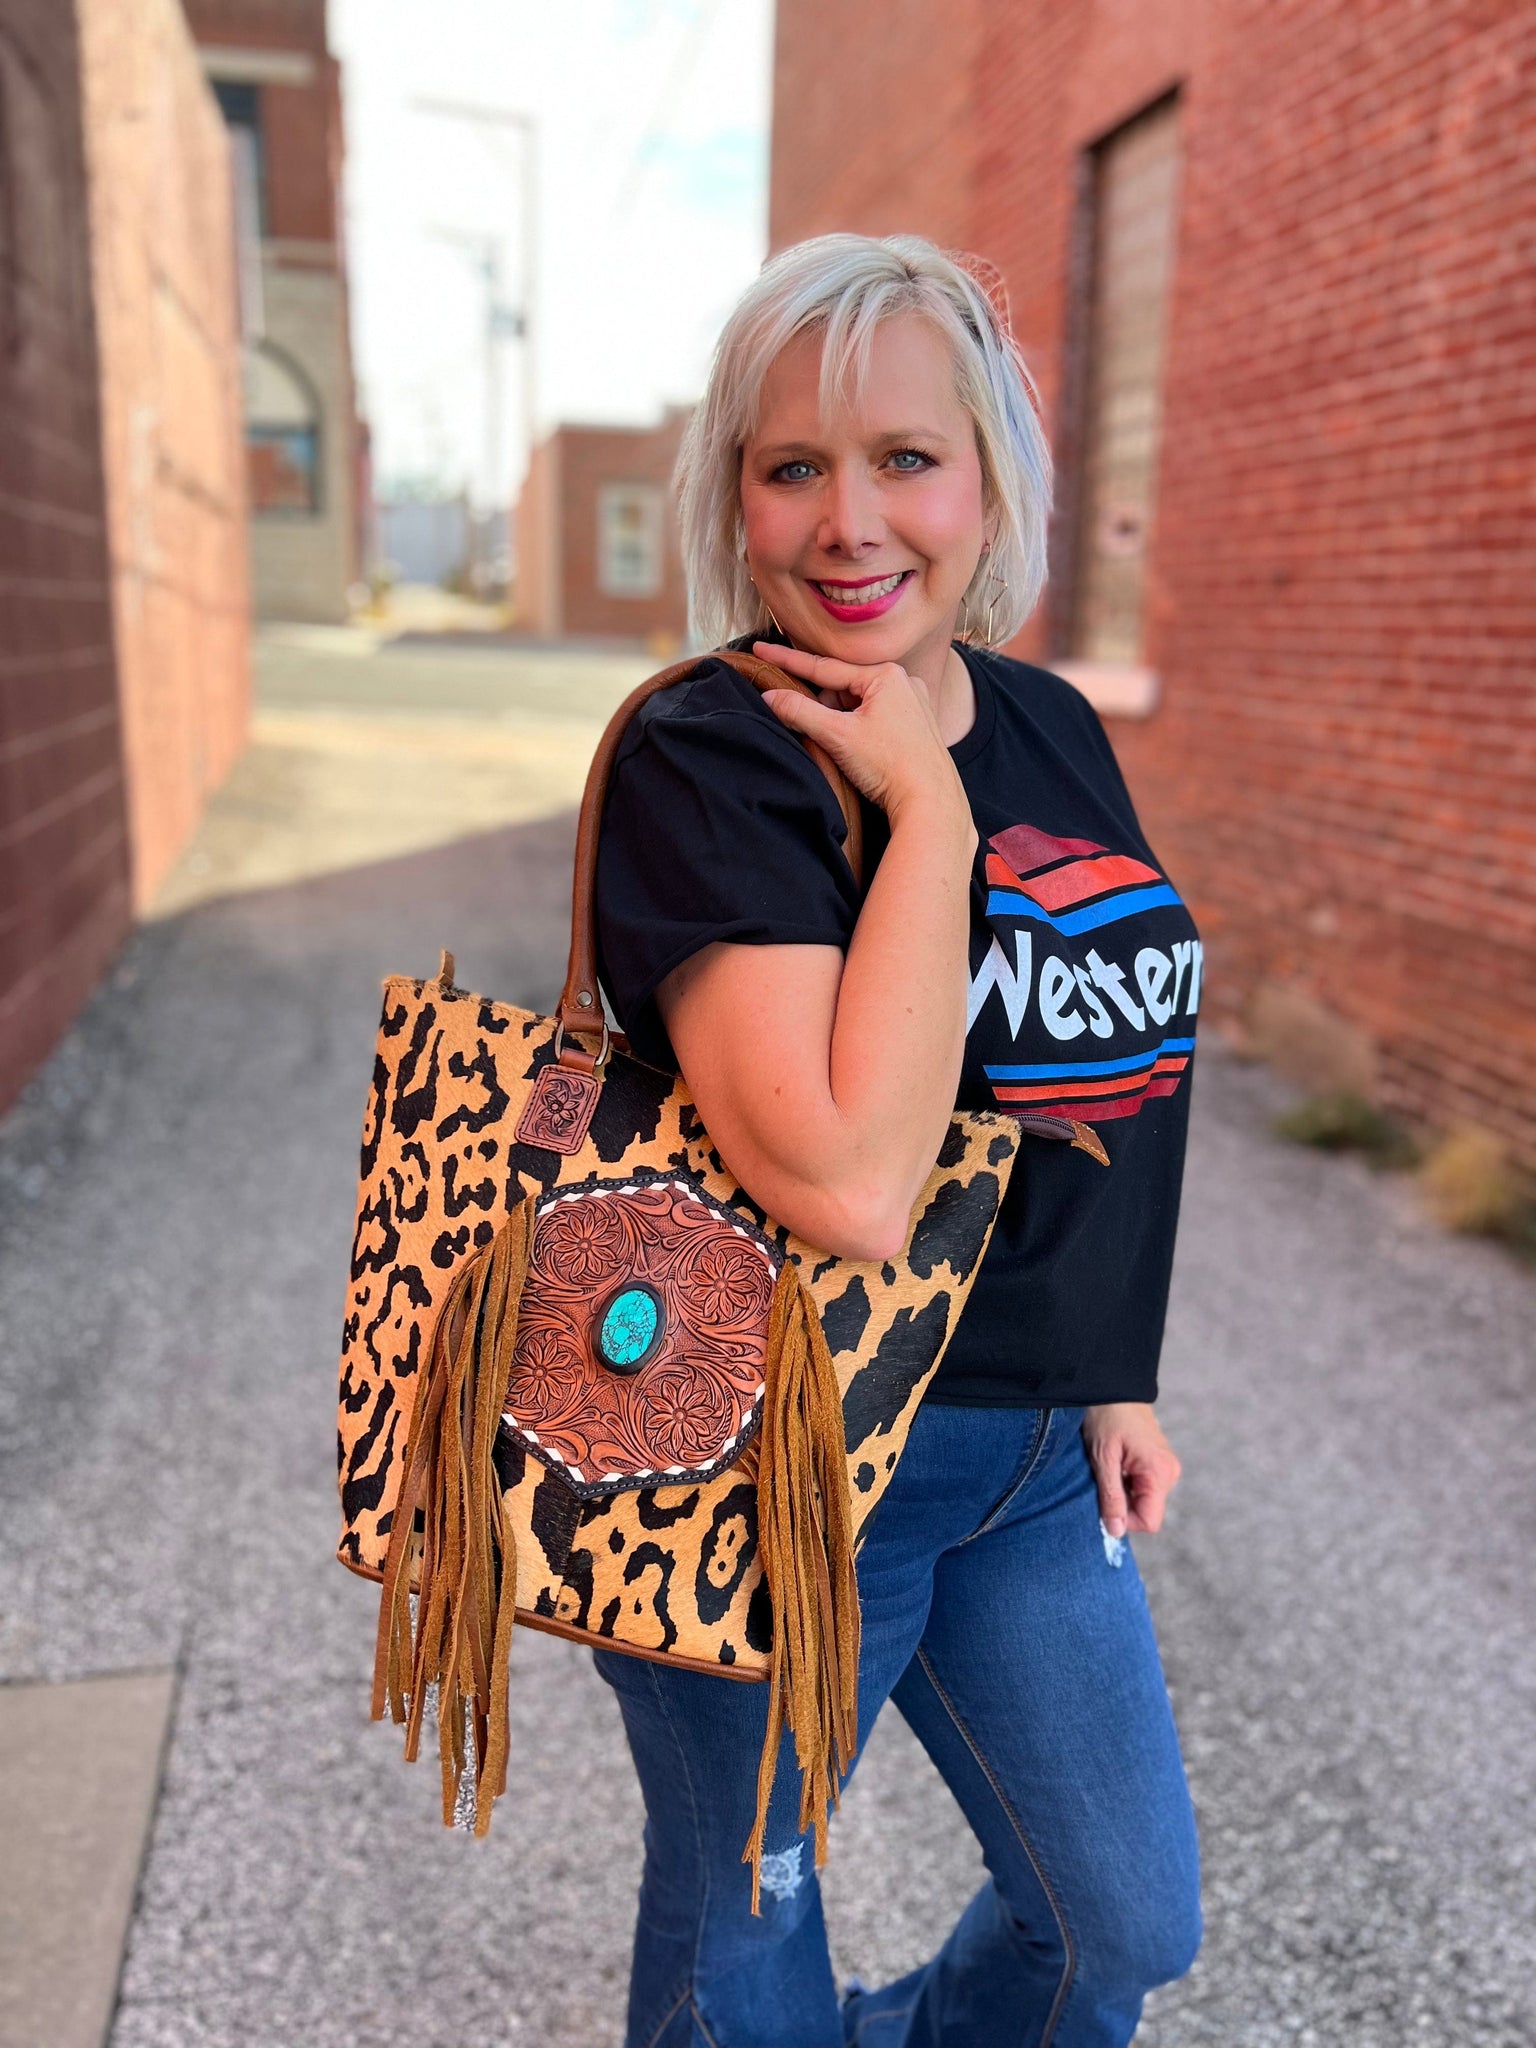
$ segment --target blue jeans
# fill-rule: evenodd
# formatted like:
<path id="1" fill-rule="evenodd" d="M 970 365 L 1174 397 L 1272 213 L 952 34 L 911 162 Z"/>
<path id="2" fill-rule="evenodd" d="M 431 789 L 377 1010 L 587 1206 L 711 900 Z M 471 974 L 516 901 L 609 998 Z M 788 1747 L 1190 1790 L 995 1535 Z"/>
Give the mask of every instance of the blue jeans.
<path id="1" fill-rule="evenodd" d="M 858 1558 L 864 1638 L 860 1672 L 860 1737 L 891 1696 L 941 1772 L 980 1840 L 990 1877 L 929 1963 L 888 1987 L 838 1998 L 832 1978 L 811 1841 L 797 1837 L 798 1774 L 786 1735 L 768 1827 L 760 1919 L 749 1914 L 750 1876 L 739 1857 L 752 1823 L 766 1689 L 600 1651 L 597 1666 L 617 1694 L 648 1810 L 626 2048 L 1126 2048 L 1147 1990 L 1188 1970 L 1200 1938 L 1196 1833 L 1150 1616 L 1130 1545 L 1103 1535 L 1078 1410 L 923 1407 Z"/>

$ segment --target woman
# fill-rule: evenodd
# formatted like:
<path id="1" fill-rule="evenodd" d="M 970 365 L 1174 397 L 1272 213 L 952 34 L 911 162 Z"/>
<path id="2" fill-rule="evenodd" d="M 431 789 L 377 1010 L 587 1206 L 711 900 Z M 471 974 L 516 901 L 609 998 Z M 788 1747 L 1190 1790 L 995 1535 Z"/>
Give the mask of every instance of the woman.
<path id="1" fill-rule="evenodd" d="M 949 1783 L 981 1841 L 991 1878 L 930 1963 L 893 1986 L 837 1997 L 787 1749 L 770 1818 L 758 1918 L 740 1851 L 752 1823 L 764 1690 L 597 1652 L 619 1701 L 647 1803 L 646 1855 L 630 2000 L 628 2048 L 1102 2046 L 1130 2042 L 1146 1990 L 1187 1970 L 1200 1935 L 1194 1828 L 1158 1653 L 1126 1531 L 1156 1531 L 1179 1468 L 1152 1411 L 1183 1158 L 1200 955 L 1192 924 L 1147 847 L 1107 740 L 1087 703 L 1062 680 L 980 649 L 1018 631 L 1042 585 L 1050 466 L 1023 365 L 998 312 L 970 274 L 923 240 L 828 236 L 771 261 L 729 321 L 680 459 L 684 545 L 697 627 L 711 646 L 733 635 L 821 693 L 758 692 L 721 663 L 657 695 L 633 719 L 615 767 L 599 850 L 599 930 L 606 990 L 639 1056 L 682 1070 L 718 1149 L 755 1200 L 813 1244 L 863 1259 L 896 1253 L 956 1103 L 1089 1119 L 1112 1160 L 1028 1136 L 974 1289 L 861 1551 L 860 1735 L 892 1697 Z M 842 852 L 843 816 L 801 737 L 825 748 L 866 800 L 868 886 L 861 902 Z"/>

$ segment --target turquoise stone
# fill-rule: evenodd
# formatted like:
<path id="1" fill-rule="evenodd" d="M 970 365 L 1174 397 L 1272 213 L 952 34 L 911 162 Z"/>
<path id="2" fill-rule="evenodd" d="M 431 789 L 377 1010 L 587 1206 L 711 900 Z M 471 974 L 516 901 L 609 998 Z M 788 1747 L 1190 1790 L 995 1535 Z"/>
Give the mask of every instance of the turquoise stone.
<path id="1" fill-rule="evenodd" d="M 636 1287 L 627 1289 L 612 1300 L 603 1317 L 599 1333 L 599 1349 L 606 1363 L 620 1370 L 632 1370 L 649 1350 L 656 1336 L 659 1320 L 659 1305 L 648 1289 Z"/>

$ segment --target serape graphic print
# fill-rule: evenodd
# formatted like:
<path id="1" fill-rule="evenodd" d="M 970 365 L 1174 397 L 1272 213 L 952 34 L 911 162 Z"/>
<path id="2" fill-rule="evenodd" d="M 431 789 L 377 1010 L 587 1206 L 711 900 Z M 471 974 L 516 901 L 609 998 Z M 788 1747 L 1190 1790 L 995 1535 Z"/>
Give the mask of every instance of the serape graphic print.
<path id="1" fill-rule="evenodd" d="M 1104 1122 L 1136 1115 L 1147 1100 L 1176 1092 L 1194 1049 L 1194 1021 L 1199 1001 L 1203 954 L 1181 899 L 1162 873 L 1143 859 L 1085 839 L 1058 838 L 1024 823 L 990 837 L 985 863 L 990 950 L 971 982 L 967 1032 L 995 993 L 1005 1011 L 1019 1059 L 985 1059 L 983 1069 L 998 1107 Z"/>

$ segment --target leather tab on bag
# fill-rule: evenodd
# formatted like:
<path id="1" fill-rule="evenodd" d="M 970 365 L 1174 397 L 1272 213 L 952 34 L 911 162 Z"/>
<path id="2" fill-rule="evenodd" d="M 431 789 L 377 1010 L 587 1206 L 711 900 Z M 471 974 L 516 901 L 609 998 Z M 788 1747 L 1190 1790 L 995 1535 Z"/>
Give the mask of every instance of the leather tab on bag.
<path id="1" fill-rule="evenodd" d="M 601 1035 L 605 1020 L 601 1008 L 562 1000 L 555 1013 L 556 1020 L 565 1033 Z"/>
<path id="2" fill-rule="evenodd" d="M 1100 1138 L 1091 1125 L 1075 1119 L 1052 1115 L 1026 1112 L 1016 1114 L 1016 1120 L 1023 1129 L 1034 1135 L 1071 1144 L 1073 1148 L 1084 1152 L 1106 1167 L 1112 1163 Z"/>
<path id="3" fill-rule="evenodd" d="M 518 1141 L 569 1156 L 581 1150 L 602 1086 L 594 1074 L 575 1071 L 566 1064 L 549 1064 L 541 1070 L 514 1135 Z"/>
<path id="4" fill-rule="evenodd" d="M 558 1051 L 556 1064 L 564 1070 L 601 1079 L 604 1062 L 601 1055 L 566 1036 Z"/>

